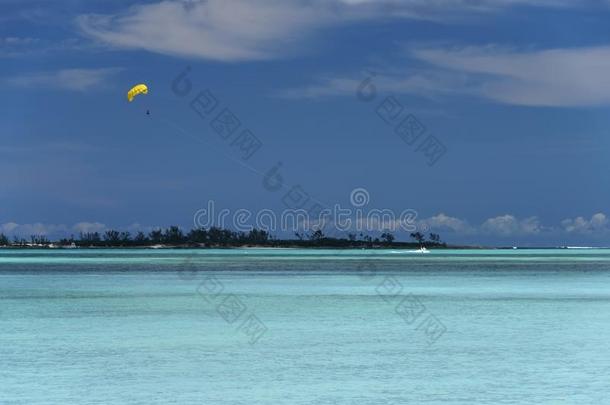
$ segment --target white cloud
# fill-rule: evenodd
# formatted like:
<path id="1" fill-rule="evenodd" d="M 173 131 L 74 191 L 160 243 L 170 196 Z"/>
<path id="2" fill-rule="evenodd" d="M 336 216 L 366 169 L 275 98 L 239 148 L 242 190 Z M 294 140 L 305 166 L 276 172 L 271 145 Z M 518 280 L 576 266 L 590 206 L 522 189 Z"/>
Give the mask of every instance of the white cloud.
<path id="1" fill-rule="evenodd" d="M 18 224 L 14 222 L 10 222 L 8 223 L 7 223 L 0 225 L 0 230 L 3 232 L 7 233 L 11 233 L 20 226 Z"/>
<path id="2" fill-rule="evenodd" d="M 603 213 L 595 213 L 589 220 L 581 216 L 563 220 L 560 224 L 550 225 L 543 225 L 537 216 L 521 218 L 508 214 L 492 217 L 487 219 L 477 226 L 471 226 L 466 220 L 441 214 L 425 219 L 424 222 L 429 225 L 431 232 L 437 232 L 441 233 L 449 231 L 457 235 L 470 236 L 478 236 L 513 237 L 517 240 L 521 237 L 546 238 L 566 237 L 568 234 L 596 236 L 604 236 L 610 233 L 610 219 Z"/>
<path id="3" fill-rule="evenodd" d="M 561 224 L 564 230 L 569 233 L 597 233 L 595 232 L 603 233 L 609 231 L 608 225 L 609 221 L 606 215 L 602 213 L 596 213 L 588 220 L 580 216 L 573 219 L 566 219 L 561 222 Z"/>
<path id="4" fill-rule="evenodd" d="M 79 222 L 72 227 L 73 231 L 79 233 L 102 232 L 106 230 L 106 225 L 102 223 L 96 222 Z"/>
<path id="5" fill-rule="evenodd" d="M 139 223 L 133 223 L 124 228 L 124 229 L 132 234 L 132 236 L 137 234 L 138 232 L 142 232 L 146 234 L 147 234 L 156 229 L 158 229 L 161 227 L 157 226 L 143 225 Z"/>
<path id="6" fill-rule="evenodd" d="M 468 0 L 314 0 L 308 1 L 292 0 L 167 0 L 135 6 L 117 15 L 82 15 L 76 20 L 86 35 L 113 46 L 151 51 L 163 54 L 226 61 L 253 60 L 267 59 L 303 51 L 302 40 L 324 28 L 352 22 L 389 17 L 431 19 L 454 18 L 459 15 L 492 11 L 515 5 L 561 7 L 574 4 L 564 0 L 480 0 L 475 2 Z"/>
<path id="7" fill-rule="evenodd" d="M 531 217 L 521 220 L 518 219 L 512 215 L 507 214 L 487 219 L 481 226 L 481 230 L 482 232 L 500 236 L 509 236 L 529 234 L 538 234 L 543 230 L 537 217 Z"/>
<path id="8" fill-rule="evenodd" d="M 402 75 L 394 73 L 382 73 L 365 71 L 362 75 L 347 77 L 328 77 L 322 78 L 315 83 L 307 86 L 276 91 L 273 95 L 280 98 L 293 99 L 311 98 L 312 99 L 330 96 L 356 96 L 362 85 L 364 95 L 369 92 L 373 85 L 377 95 L 404 93 L 417 94 L 427 96 L 433 96 L 442 92 L 451 92 L 457 79 L 442 72 L 429 71 L 414 72 L 407 75 Z"/>
<path id="9" fill-rule="evenodd" d="M 8 235 L 17 235 L 23 237 L 28 237 L 32 235 L 41 235 L 46 236 L 59 234 L 67 232 L 67 228 L 65 225 L 36 223 L 28 224 L 20 224 L 13 222 L 9 222 L 0 225 L 0 233 L 4 233 Z"/>
<path id="10" fill-rule="evenodd" d="M 91 45 L 86 45 L 84 40 L 73 38 L 67 38 L 55 40 L 29 37 L 0 37 L 0 58 L 6 58 L 46 54 L 50 52 L 73 51 L 81 51 L 91 49 Z"/>
<path id="11" fill-rule="evenodd" d="M 413 56 L 418 59 L 445 71 L 454 73 L 453 85 L 448 87 L 446 83 L 439 83 L 439 91 L 448 90 L 476 95 L 503 103 L 533 106 L 578 106 L 601 105 L 610 103 L 610 77 L 607 73 L 610 69 L 610 46 L 588 47 L 526 51 L 489 46 L 446 49 L 419 49 L 412 52 Z"/>
<path id="12" fill-rule="evenodd" d="M 33 73 L 10 77 L 3 80 L 8 84 L 21 87 L 39 87 L 56 88 L 74 91 L 83 91 L 100 86 L 111 76 L 119 72 L 121 68 L 101 68 L 97 69 L 64 69 L 56 71 Z"/>
<path id="13" fill-rule="evenodd" d="M 598 241 L 606 238 L 610 233 L 610 220 L 605 213 L 595 213 L 589 220 L 581 216 L 563 220 L 560 224 L 550 225 L 543 225 L 538 217 L 533 216 L 525 218 L 521 218 L 508 214 L 488 218 L 479 225 L 472 225 L 467 220 L 441 213 L 418 221 L 416 225 L 417 230 L 426 233 L 439 233 L 442 238 L 447 237 L 458 243 L 465 240 L 477 241 L 484 240 L 505 240 L 509 237 L 515 243 L 522 241 L 536 241 L 544 243 L 550 241 L 573 241 L 577 244 L 585 240 L 594 240 Z M 102 233 L 111 228 L 100 222 L 80 222 L 73 225 L 35 223 L 27 224 L 21 224 L 11 221 L 0 225 L 0 233 L 10 237 L 16 236 L 28 239 L 32 235 L 42 235 L 52 239 L 58 239 L 81 233 L 94 232 Z M 380 231 L 403 232 L 401 225 L 398 221 L 385 220 L 382 216 L 363 221 L 353 221 L 349 230 L 366 233 Z M 129 225 L 112 229 L 129 231 L 134 236 L 139 230 L 147 233 L 160 227 L 142 225 L 137 222 Z M 329 229 L 334 229 L 331 223 Z"/>
<path id="14" fill-rule="evenodd" d="M 48 236 L 52 238 L 61 238 L 73 235 L 76 237 L 81 233 L 97 232 L 102 233 L 110 229 L 123 230 L 131 232 L 133 236 L 140 231 L 147 233 L 154 229 L 158 229 L 160 226 L 148 226 L 137 223 L 133 223 L 129 225 L 115 228 L 111 228 L 103 223 L 95 221 L 85 221 L 76 223 L 72 226 L 68 226 L 61 224 L 49 224 L 41 223 L 21 224 L 11 221 L 0 225 L 0 233 L 5 235 L 22 237 L 27 239 L 32 235 L 41 235 Z"/>
<path id="15" fill-rule="evenodd" d="M 36 43 L 41 40 L 35 38 L 27 37 L 3 37 L 5 38 L 0 38 L 0 46 L 12 46 L 29 45 L 33 43 Z"/>
<path id="16" fill-rule="evenodd" d="M 120 47 L 141 49 L 164 54 L 228 61 L 269 59 L 275 56 L 278 49 L 293 44 L 316 28 L 327 24 L 336 19 L 330 11 L 322 12 L 319 6 L 314 6 L 305 2 L 285 1 L 207 0 L 209 1 L 165 1 L 133 7 L 126 12 L 116 16 L 87 15 L 79 17 L 78 22 L 84 32 L 95 39 Z"/>
<path id="17" fill-rule="evenodd" d="M 431 217 L 424 220 L 423 223 L 427 224 L 433 232 L 448 231 L 459 233 L 471 233 L 474 229 L 469 225 L 467 221 L 454 217 L 449 216 L 443 213 Z"/>
<path id="18" fill-rule="evenodd" d="M 378 93 L 408 93 L 432 98 L 457 94 L 474 96 L 506 104 L 533 106 L 553 106 L 557 107 L 610 105 L 610 53 L 610 46 L 539 50 L 508 49 L 496 46 L 480 47 L 442 48 L 418 48 L 407 51 L 409 57 L 425 64 L 423 68 L 406 67 L 407 63 L 401 68 L 394 68 L 389 72 L 366 73 L 358 76 L 326 77 L 309 86 L 279 91 L 275 95 L 285 98 L 315 98 L 337 95 L 354 95 L 365 78 L 370 77 Z"/>

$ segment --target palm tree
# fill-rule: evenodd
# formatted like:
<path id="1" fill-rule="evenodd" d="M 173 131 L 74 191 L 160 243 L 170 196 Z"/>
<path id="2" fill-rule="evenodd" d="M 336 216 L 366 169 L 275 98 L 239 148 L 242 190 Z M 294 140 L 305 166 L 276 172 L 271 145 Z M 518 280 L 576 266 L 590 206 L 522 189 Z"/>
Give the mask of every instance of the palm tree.
<path id="1" fill-rule="evenodd" d="M 393 243 L 395 239 L 394 235 L 389 232 L 386 232 L 381 234 L 381 239 L 387 244 L 391 244 Z"/>
<path id="2" fill-rule="evenodd" d="M 104 234 L 104 241 L 106 242 L 110 242 L 111 246 L 112 244 L 117 245 L 120 240 L 120 234 L 118 231 L 114 230 L 107 230 Z"/>
<path id="3" fill-rule="evenodd" d="M 181 229 L 177 226 L 170 226 L 169 228 L 165 230 L 163 237 L 164 242 L 171 244 L 179 244 L 184 242 L 185 240 L 184 235 Z"/>
<path id="4" fill-rule="evenodd" d="M 208 234 L 207 230 L 203 227 L 193 229 L 188 233 L 187 238 L 190 242 L 201 243 L 206 243 L 208 240 Z"/>
<path id="5" fill-rule="evenodd" d="M 422 233 L 418 232 L 415 232 L 410 234 L 411 238 L 415 239 L 420 245 L 424 243 L 425 239 L 425 237 Z"/>
<path id="6" fill-rule="evenodd" d="M 322 231 L 318 229 L 312 234 L 309 237 L 310 240 L 320 242 L 318 241 L 322 240 L 325 236 Z"/>
<path id="7" fill-rule="evenodd" d="M 140 246 L 145 245 L 149 242 L 149 240 L 145 234 L 141 231 L 139 231 L 134 239 L 135 244 Z"/>
<path id="8" fill-rule="evenodd" d="M 163 237 L 163 233 L 161 229 L 154 229 L 149 233 L 149 237 L 152 242 L 157 244 L 162 242 Z"/>

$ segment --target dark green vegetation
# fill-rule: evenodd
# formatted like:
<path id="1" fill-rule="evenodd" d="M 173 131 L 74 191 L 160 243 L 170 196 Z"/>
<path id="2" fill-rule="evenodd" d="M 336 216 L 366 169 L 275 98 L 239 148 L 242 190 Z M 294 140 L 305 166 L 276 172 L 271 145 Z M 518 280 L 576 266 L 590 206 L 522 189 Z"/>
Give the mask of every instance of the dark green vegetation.
<path id="1" fill-rule="evenodd" d="M 254 229 L 248 232 L 240 232 L 214 227 L 208 228 L 197 228 L 185 233 L 178 226 L 171 226 L 165 229 L 156 229 L 147 234 L 140 232 L 134 235 L 127 231 L 108 230 L 103 233 L 93 232 L 81 233 L 79 238 L 65 238 L 58 241 L 51 241 L 44 236 L 34 235 L 28 240 L 15 237 L 11 242 L 5 235 L 0 234 L 0 246 L 15 247 L 144 247 L 158 245 L 169 247 L 197 247 L 206 248 L 255 246 L 266 247 L 306 247 L 329 248 L 409 248 L 430 247 L 447 247 L 438 234 L 430 233 L 428 237 L 420 232 L 411 233 L 411 238 L 416 242 L 396 242 L 393 234 L 386 232 L 377 237 L 361 234 L 348 234 L 347 238 L 328 237 L 320 229 L 308 234 L 296 232 L 295 239 L 277 239 L 265 231 Z"/>

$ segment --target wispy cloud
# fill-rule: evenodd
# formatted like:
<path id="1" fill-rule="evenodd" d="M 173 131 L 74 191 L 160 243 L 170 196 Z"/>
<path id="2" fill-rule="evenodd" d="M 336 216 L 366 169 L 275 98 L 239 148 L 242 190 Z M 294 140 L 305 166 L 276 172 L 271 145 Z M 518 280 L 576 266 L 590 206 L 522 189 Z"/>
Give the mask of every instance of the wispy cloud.
<path id="1" fill-rule="evenodd" d="M 165 54 L 225 61 L 254 60 L 269 59 L 275 57 L 280 49 L 307 35 L 310 31 L 336 18 L 330 13 L 320 12 L 319 8 L 304 2 L 286 1 L 252 1 L 238 0 L 229 2 L 221 0 L 207 1 L 166 1 L 133 7 L 121 14 L 112 16 L 102 15 L 84 15 L 78 18 L 78 23 L 85 34 L 103 42 L 120 47 L 139 49 Z"/>
<path id="2" fill-rule="evenodd" d="M 25 74 L 11 77 L 4 79 L 5 83 L 16 86 L 23 87 L 38 87 L 55 88 L 73 91 L 84 91 L 101 85 L 110 77 L 118 73 L 122 69 L 118 68 L 101 68 L 99 69 L 65 69 L 49 72 L 42 72 Z"/>
<path id="3" fill-rule="evenodd" d="M 463 95 L 487 99 L 495 102 L 513 105 L 567 107 L 610 105 L 610 77 L 607 73 L 610 69 L 610 46 L 539 50 L 514 49 L 491 45 L 486 47 L 415 48 L 407 50 L 402 67 L 398 66 L 377 70 L 374 80 L 375 87 L 381 91 L 396 93 L 412 94 L 432 98 L 444 96 Z M 322 78 L 307 86 L 277 91 L 274 95 L 284 98 L 317 98 L 329 96 L 353 95 L 365 76 L 347 75 L 343 77 L 330 77 Z M 415 69 L 412 62 L 421 65 Z"/>
<path id="4" fill-rule="evenodd" d="M 81 51 L 97 48 L 81 39 L 73 38 L 68 38 L 56 40 L 52 40 L 40 38 L 26 37 L 18 37 L 10 36 L 8 37 L 0 37 L 0 58 L 11 58 L 32 56 L 36 56 L 53 52 L 58 52 Z"/>
<path id="5" fill-rule="evenodd" d="M 359 74 L 346 75 L 345 77 L 323 77 L 311 84 L 299 87 L 276 90 L 271 95 L 276 97 L 287 99 L 314 99 L 335 96 L 354 96 L 365 78 L 370 77 L 375 88 L 379 93 L 398 94 L 415 94 L 426 97 L 433 98 L 441 94 L 448 94 L 456 92 L 456 83 L 463 83 L 463 80 L 453 75 L 449 75 L 445 72 L 416 69 L 409 69 L 401 73 L 380 68 L 365 71 Z"/>
<path id="6" fill-rule="evenodd" d="M 578 106 L 610 104 L 610 77 L 607 73 L 610 68 L 610 46 L 606 46 L 528 51 L 508 49 L 494 46 L 445 49 L 421 49 L 413 51 L 414 57 L 447 72 L 455 73 L 455 79 L 452 84 L 439 83 L 439 90 L 444 91 L 448 89 L 457 92 L 468 93 L 504 103 L 533 106 Z"/>
<path id="7" fill-rule="evenodd" d="M 315 0 L 308 1 L 291 0 L 167 0 L 131 7 L 120 14 L 110 15 L 89 14 L 79 16 L 77 21 L 83 32 L 92 38 L 117 47 L 145 50 L 170 55 L 225 61 L 256 60 L 275 58 L 303 50 L 303 40 L 325 28 L 362 21 L 386 18 L 453 19 L 460 15 L 495 11 L 516 5 L 544 7 L 557 7 L 574 6 L 574 2 L 558 0 L 482 0 L 474 2 L 469 0 Z"/>

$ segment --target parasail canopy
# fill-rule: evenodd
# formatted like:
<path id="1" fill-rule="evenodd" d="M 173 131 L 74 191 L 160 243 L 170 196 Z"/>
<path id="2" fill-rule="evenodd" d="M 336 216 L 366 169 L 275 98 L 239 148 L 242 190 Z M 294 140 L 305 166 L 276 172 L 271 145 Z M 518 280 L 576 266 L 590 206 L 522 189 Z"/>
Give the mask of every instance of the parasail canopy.
<path id="1" fill-rule="evenodd" d="M 147 94 L 148 92 L 148 87 L 144 84 L 138 84 L 133 87 L 129 90 L 127 94 L 127 98 L 129 102 L 132 102 L 135 97 L 140 94 Z"/>

